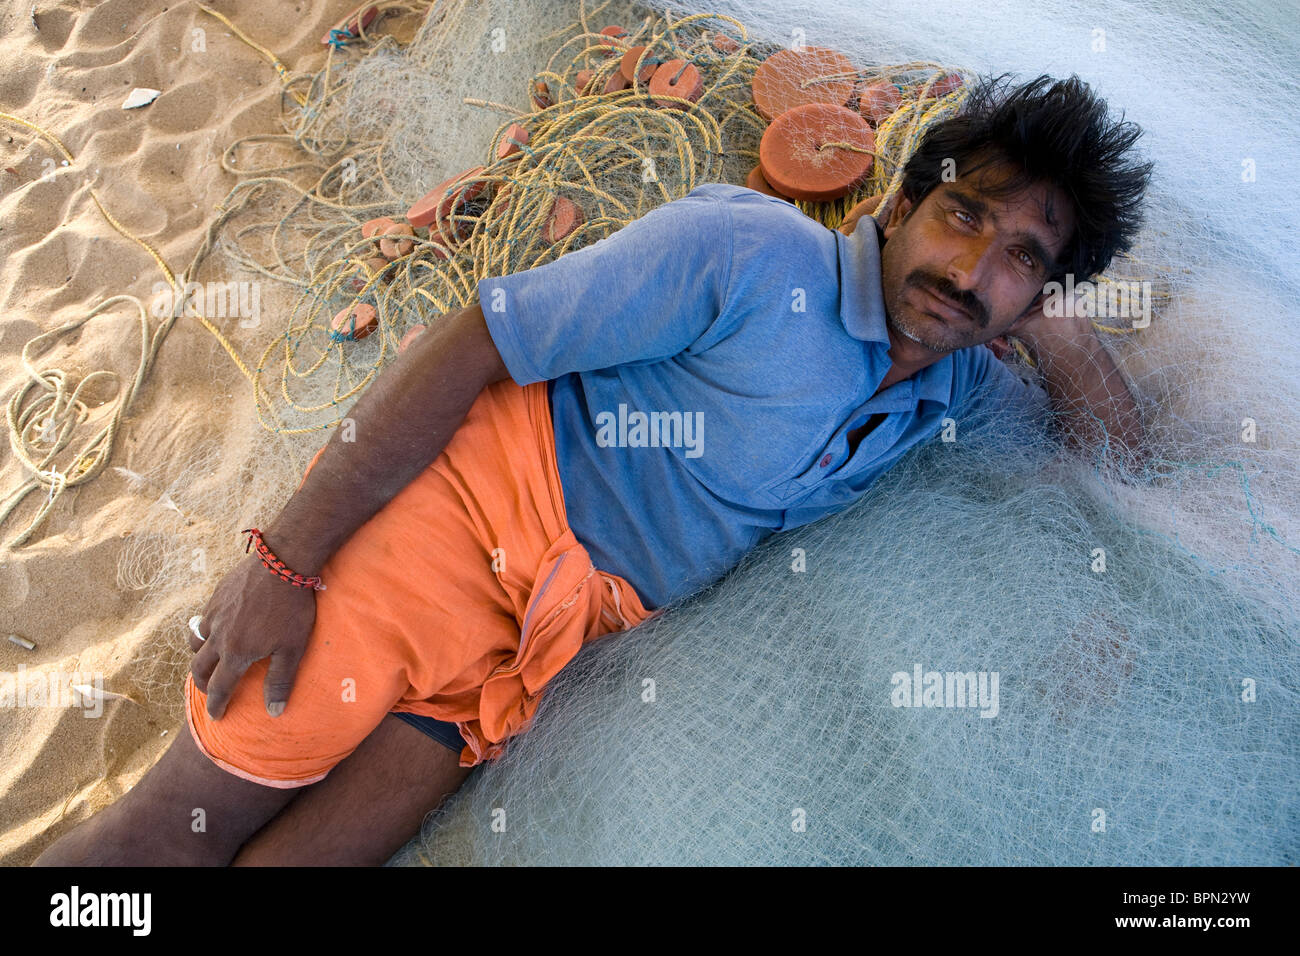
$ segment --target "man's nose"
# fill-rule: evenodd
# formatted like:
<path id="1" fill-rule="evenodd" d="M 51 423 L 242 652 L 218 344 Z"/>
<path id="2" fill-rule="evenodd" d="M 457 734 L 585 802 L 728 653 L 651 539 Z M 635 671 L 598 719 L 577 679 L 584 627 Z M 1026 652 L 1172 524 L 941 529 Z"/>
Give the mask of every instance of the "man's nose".
<path id="1" fill-rule="evenodd" d="M 973 292 L 984 279 L 990 264 L 990 253 L 992 240 L 981 237 L 976 237 L 963 242 L 960 248 L 950 260 L 947 271 L 948 278 L 963 292 Z"/>

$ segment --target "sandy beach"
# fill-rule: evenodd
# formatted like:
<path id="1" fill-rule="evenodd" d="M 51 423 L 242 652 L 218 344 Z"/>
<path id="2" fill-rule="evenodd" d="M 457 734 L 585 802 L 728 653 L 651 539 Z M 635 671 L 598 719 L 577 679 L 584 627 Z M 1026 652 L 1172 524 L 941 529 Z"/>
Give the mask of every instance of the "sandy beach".
<path id="1" fill-rule="evenodd" d="M 108 463 L 95 479 L 64 492 L 24 546 L 0 552 L 0 668 L 12 698 L 0 706 L 0 864 L 27 865 L 56 838 L 131 788 L 183 727 L 177 678 L 186 668 L 185 621 L 200 609 L 222 571 L 240 557 L 244 543 L 228 532 L 230 518 L 268 520 L 262 497 L 284 499 L 322 433 L 301 437 L 267 470 L 258 469 L 256 446 L 267 439 L 249 409 L 248 386 L 216 339 L 193 318 L 181 316 L 168 334 L 144 386 L 122 418 Z M 223 149 L 241 135 L 281 132 L 281 86 L 269 62 L 193 3 L 84 2 L 13 2 L 0 13 L 0 110 L 41 126 L 61 140 L 76 159 L 70 164 L 32 129 L 0 120 L 0 382 L 7 402 L 29 378 L 22 349 L 32 337 L 80 320 L 108 297 L 129 293 L 147 304 L 163 274 L 146 251 L 113 230 L 91 198 L 92 187 L 122 226 L 151 245 L 178 273 L 192 259 L 218 204 L 237 181 L 219 165 Z M 63 473 L 89 439 L 106 426 L 141 361 L 141 329 L 137 309 L 123 302 L 32 353 L 35 368 L 64 370 L 64 401 L 86 375 L 105 369 L 79 395 L 90 413 L 52 464 Z M 272 4 L 219 0 L 213 6 L 295 69 L 313 69 L 323 56 L 322 34 L 352 7 L 344 2 Z M 6 440 L 0 454 L 0 485 L 8 495 L 32 477 Z M 45 489 L 30 494 L 0 528 L 6 545 L 32 522 Z M 158 590 L 166 563 L 191 565 L 190 584 Z M 131 699 L 72 697 L 70 687 L 99 679 L 104 691 Z M 121 107 L 135 87 L 162 91 L 151 104 L 135 110 Z M 154 548 L 134 554 L 144 535 L 154 535 Z M 243 486 L 245 494 L 232 500 L 224 488 Z M 5 639 L 10 633 L 35 646 L 31 649 Z"/>

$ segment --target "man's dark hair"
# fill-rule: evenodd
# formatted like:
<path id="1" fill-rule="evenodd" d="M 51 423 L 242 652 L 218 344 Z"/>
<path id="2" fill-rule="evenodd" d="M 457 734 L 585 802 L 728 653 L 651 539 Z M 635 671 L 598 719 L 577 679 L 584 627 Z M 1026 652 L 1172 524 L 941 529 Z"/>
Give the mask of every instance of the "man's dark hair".
<path id="1" fill-rule="evenodd" d="M 973 86 L 957 115 L 930 127 L 905 167 L 901 191 L 916 206 L 942 181 L 945 160 L 953 160 L 957 177 L 964 177 L 994 163 L 1010 163 L 1018 172 L 985 190 L 993 198 L 1006 198 L 1036 182 L 1056 183 L 1073 202 L 1076 220 L 1075 231 L 1056 263 L 1048 263 L 1049 280 L 1061 280 L 1069 272 L 1078 280 L 1090 279 L 1104 271 L 1117 253 L 1129 251 L 1142 223 L 1142 202 L 1154 166 L 1132 158 L 1128 152 L 1143 130 L 1133 122 L 1111 121 L 1107 107 L 1077 75 L 1061 81 L 1046 75 L 1007 90 L 1009 73 L 998 77 L 983 78 Z"/>

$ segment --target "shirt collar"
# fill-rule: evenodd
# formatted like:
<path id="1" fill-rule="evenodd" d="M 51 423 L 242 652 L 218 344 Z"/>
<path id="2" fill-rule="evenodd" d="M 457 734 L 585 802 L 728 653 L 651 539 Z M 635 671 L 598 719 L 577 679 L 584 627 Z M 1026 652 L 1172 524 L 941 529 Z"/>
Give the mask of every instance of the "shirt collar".
<path id="1" fill-rule="evenodd" d="M 856 339 L 884 347 L 873 350 L 874 390 L 887 372 L 889 364 L 886 354 L 890 345 L 887 329 L 881 269 L 881 248 L 884 242 L 883 231 L 873 216 L 864 216 L 849 237 L 835 229 L 840 275 L 840 310 L 842 323 L 849 335 Z M 932 401 L 947 407 L 951 393 L 953 369 L 953 353 L 949 353 L 886 391 L 892 392 L 899 386 L 911 385 L 912 399 Z M 863 228 L 869 222 L 873 228 Z"/>

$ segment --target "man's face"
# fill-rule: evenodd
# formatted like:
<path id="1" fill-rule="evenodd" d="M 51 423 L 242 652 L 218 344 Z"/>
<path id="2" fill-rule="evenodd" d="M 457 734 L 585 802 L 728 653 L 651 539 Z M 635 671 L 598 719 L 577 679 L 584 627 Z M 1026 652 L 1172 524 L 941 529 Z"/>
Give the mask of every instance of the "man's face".
<path id="1" fill-rule="evenodd" d="M 916 206 L 901 195 L 884 228 L 886 242 L 882 249 L 882 281 L 888 323 L 897 347 L 914 360 L 931 361 L 950 351 L 981 344 L 1002 335 L 1038 301 L 1055 262 L 1069 240 L 1074 226 L 1073 209 L 1062 189 L 1040 182 L 1006 199 L 993 199 L 981 191 L 982 183 L 997 184 L 1008 172 L 1005 167 L 990 167 L 977 176 L 939 184 Z"/>

